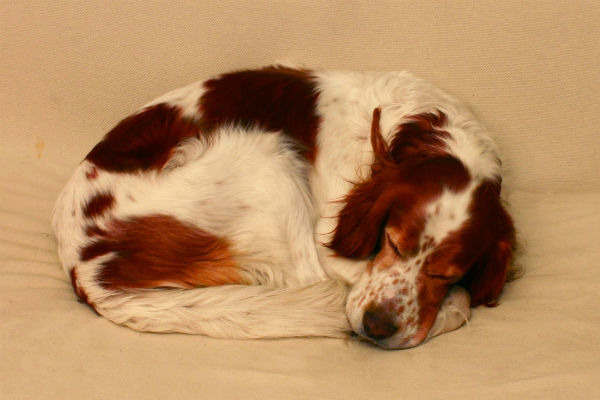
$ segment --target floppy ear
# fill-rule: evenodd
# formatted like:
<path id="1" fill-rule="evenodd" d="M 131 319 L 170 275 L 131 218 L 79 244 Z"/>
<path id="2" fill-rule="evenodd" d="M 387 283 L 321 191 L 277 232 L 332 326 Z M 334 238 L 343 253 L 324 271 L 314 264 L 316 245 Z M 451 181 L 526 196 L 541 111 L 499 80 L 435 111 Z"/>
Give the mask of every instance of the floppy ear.
<path id="1" fill-rule="evenodd" d="M 513 224 L 511 218 L 498 202 L 498 217 L 491 227 L 494 231 L 494 240 L 488 248 L 461 281 L 461 285 L 465 287 L 469 292 L 471 296 L 471 306 L 474 307 L 483 304 L 490 307 L 496 306 L 499 297 L 506 281 L 514 250 L 515 240 L 515 234 Z"/>
<path id="2" fill-rule="evenodd" d="M 345 205 L 340 213 L 333 239 L 327 246 L 343 256 L 350 258 L 366 258 L 374 252 L 377 245 L 382 228 L 392 201 L 392 197 L 377 180 L 370 180 L 356 186 L 345 199 Z"/>
<path id="3" fill-rule="evenodd" d="M 482 304 L 491 307 L 498 305 L 497 300 L 501 293 L 507 278 L 507 273 L 512 257 L 512 245 L 506 241 L 501 241 L 494 244 L 473 267 L 463 279 L 462 284 L 469 292 L 471 296 L 471 306 L 475 307 Z"/>
<path id="4" fill-rule="evenodd" d="M 373 112 L 371 131 L 371 142 L 373 149 L 374 159 L 371 168 L 371 177 L 364 182 L 357 184 L 349 193 L 344 200 L 345 205 L 340 213 L 333 239 L 327 246 L 342 256 L 352 258 L 364 258 L 373 253 L 378 242 L 380 233 L 389 208 L 393 200 L 393 195 L 385 184 L 386 180 L 382 173 L 388 157 L 388 148 L 381 134 L 379 125 L 381 112 L 380 108 L 376 108 Z"/>

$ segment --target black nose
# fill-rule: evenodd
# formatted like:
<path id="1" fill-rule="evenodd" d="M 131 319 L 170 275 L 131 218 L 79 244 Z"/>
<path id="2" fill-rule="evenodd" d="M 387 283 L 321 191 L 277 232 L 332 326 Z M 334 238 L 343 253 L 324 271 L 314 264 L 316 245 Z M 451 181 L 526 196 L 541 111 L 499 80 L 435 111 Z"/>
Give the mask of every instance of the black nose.
<path id="1" fill-rule="evenodd" d="M 363 320 L 363 325 L 365 333 L 367 336 L 375 340 L 380 340 L 388 338 L 394 335 L 398 329 L 395 325 L 390 315 L 381 309 L 371 307 L 364 313 Z"/>

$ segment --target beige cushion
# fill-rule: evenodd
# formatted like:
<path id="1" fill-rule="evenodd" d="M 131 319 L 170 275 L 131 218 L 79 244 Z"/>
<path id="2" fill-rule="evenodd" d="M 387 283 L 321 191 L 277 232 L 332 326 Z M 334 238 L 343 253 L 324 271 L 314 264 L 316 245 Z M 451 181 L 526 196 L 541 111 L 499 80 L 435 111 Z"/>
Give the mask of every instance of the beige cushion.
<path id="1" fill-rule="evenodd" d="M 423 4 L 398 1 L 295 1 L 153 2 L 136 0 L 123 3 L 58 1 L 3 2 L 0 11 L 0 399 L 162 398 L 255 399 L 542 398 L 585 398 L 599 391 L 600 361 L 600 244 L 600 172 L 599 134 L 600 120 L 600 7 L 593 2 L 452 1 Z M 508 285 L 497 309 L 477 308 L 469 325 L 409 351 L 383 351 L 353 340 L 311 339 L 256 341 L 219 340 L 197 336 L 142 334 L 109 323 L 76 301 L 68 281 L 59 265 L 49 221 L 53 200 L 75 166 L 110 127 L 136 108 L 168 90 L 219 72 L 271 63 L 276 60 L 287 60 L 312 66 L 361 70 L 411 70 L 465 100 L 496 135 L 505 161 L 507 195 L 524 247 L 520 262 L 528 271 L 522 279 Z"/>

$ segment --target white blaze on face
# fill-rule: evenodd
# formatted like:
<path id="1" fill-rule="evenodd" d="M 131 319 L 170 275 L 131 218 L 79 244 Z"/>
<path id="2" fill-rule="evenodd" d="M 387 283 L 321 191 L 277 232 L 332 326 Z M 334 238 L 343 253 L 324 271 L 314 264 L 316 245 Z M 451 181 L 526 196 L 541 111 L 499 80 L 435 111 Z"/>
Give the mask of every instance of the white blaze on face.
<path id="1" fill-rule="evenodd" d="M 442 242 L 451 233 L 459 229 L 462 225 L 469 217 L 469 207 L 475 185 L 471 183 L 466 189 L 459 192 L 456 192 L 446 189 L 442 193 L 439 197 L 428 205 L 425 210 L 426 223 L 420 240 L 433 239 L 433 244 L 436 245 Z"/>

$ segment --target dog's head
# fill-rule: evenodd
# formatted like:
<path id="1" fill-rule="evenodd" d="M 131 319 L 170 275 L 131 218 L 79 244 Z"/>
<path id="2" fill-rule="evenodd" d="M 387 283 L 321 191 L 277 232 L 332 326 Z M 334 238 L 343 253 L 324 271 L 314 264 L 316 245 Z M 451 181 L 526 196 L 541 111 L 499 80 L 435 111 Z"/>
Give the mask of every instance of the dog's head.
<path id="1" fill-rule="evenodd" d="M 447 118 L 442 114 L 419 114 L 401 125 L 388 146 L 379 132 L 379 110 L 375 110 L 371 137 L 375 158 L 369 179 L 356 185 L 346 198 L 333 239 L 329 246 L 342 256 L 353 258 L 373 258 L 366 271 L 352 290 L 347 300 L 347 315 L 354 332 L 386 348 L 406 348 L 418 345 L 427 338 L 444 298 L 453 285 L 461 285 L 471 294 L 471 306 L 494 305 L 504 285 L 514 245 L 514 229 L 511 219 L 500 202 L 500 177 L 484 177 L 468 168 L 459 158 L 448 151 L 447 141 L 452 139 L 451 134 L 444 130 Z"/>

